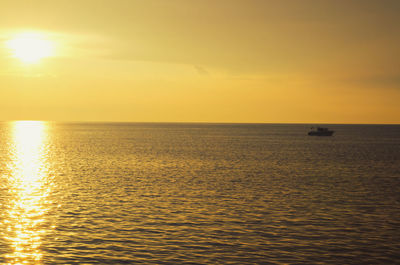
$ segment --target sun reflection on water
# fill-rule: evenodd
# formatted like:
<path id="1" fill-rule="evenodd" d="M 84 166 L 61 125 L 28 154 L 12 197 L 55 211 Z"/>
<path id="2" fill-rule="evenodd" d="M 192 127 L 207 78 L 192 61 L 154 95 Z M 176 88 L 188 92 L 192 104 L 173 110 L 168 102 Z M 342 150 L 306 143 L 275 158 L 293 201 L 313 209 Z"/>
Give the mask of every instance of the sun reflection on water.
<path id="1" fill-rule="evenodd" d="M 46 220 L 46 213 L 49 209 L 50 203 L 48 197 L 51 187 L 48 181 L 48 172 L 49 168 L 46 159 L 47 145 L 48 147 L 47 123 L 38 121 L 20 121 L 13 122 L 11 126 L 12 138 L 10 148 L 11 161 L 9 165 L 9 196 L 7 212 L 4 222 L 6 227 L 5 238 L 8 241 L 11 248 L 10 252 L 5 256 L 8 264 L 41 264 L 42 256 L 40 248 L 43 236 L 46 232 L 45 226 Z"/>

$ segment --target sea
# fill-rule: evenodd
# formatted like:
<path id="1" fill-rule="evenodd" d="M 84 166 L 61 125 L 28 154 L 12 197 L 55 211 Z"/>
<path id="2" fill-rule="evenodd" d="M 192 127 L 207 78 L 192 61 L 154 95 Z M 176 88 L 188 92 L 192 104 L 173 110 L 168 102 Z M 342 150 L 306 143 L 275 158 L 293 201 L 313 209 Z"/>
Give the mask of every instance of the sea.
<path id="1" fill-rule="evenodd" d="M 33 121 L 0 122 L 0 264 L 400 264 L 400 125 L 323 125 L 336 132 L 330 137 L 307 136 L 312 124 L 218 124 L 196 123 L 64 123 Z"/>

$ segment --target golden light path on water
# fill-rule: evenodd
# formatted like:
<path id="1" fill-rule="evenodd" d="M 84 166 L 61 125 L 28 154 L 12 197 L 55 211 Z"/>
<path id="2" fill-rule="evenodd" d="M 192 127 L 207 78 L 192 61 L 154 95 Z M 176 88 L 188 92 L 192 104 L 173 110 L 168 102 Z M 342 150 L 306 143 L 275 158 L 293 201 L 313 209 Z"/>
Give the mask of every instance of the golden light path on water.
<path id="1" fill-rule="evenodd" d="M 48 181 L 49 166 L 46 160 L 48 135 L 47 132 L 48 127 L 45 122 L 35 121 L 16 121 L 11 124 L 11 134 L 10 154 L 11 160 L 9 166 L 8 188 L 9 194 L 7 213 L 4 221 L 6 228 L 5 236 L 4 237 L 11 247 L 11 251 L 5 257 L 8 264 L 41 264 L 42 256 L 40 248 L 43 236 L 46 232 L 46 213 L 49 209 L 50 203 L 48 197 L 51 189 L 51 185 Z"/>

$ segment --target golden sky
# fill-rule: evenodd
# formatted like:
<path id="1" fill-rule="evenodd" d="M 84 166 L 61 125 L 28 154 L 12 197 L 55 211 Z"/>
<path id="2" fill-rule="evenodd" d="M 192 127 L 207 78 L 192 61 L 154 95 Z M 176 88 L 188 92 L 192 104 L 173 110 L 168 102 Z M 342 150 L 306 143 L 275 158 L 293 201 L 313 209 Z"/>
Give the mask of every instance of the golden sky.
<path id="1" fill-rule="evenodd" d="M 99 0 L 38 0 L 32 1 L 0 0 L 0 120 L 114 121 L 177 122 L 254 122 L 279 123 L 400 123 L 400 1 L 394 0 L 274 0 Z"/>

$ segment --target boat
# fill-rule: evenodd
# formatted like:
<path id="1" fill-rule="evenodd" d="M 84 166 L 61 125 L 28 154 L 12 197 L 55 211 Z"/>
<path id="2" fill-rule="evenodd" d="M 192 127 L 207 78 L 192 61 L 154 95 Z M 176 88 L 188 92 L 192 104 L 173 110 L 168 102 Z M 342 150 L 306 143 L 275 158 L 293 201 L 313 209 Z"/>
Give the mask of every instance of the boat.
<path id="1" fill-rule="evenodd" d="M 328 128 L 317 127 L 316 130 L 313 130 L 313 128 L 311 128 L 312 130 L 308 132 L 308 135 L 311 136 L 332 136 L 334 132 L 333 130 L 329 130 Z"/>

